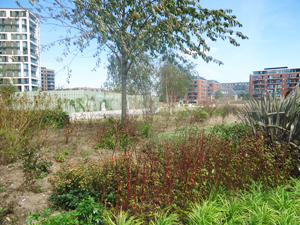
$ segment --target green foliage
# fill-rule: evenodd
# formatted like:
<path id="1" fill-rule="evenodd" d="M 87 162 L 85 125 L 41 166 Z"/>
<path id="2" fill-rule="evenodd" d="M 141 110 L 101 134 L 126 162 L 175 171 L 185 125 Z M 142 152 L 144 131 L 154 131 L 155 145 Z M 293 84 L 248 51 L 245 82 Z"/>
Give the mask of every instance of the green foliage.
<path id="1" fill-rule="evenodd" d="M 194 110 L 191 110 L 191 121 L 189 122 L 193 123 L 195 122 L 198 123 L 203 122 L 205 118 L 206 119 L 208 117 L 208 113 L 201 108 L 200 107 Z"/>
<path id="2" fill-rule="evenodd" d="M 123 126 L 120 119 L 110 117 L 105 121 L 99 124 L 98 133 L 97 132 L 98 138 L 98 142 L 95 148 L 118 149 L 123 150 L 127 148 L 133 148 L 134 144 L 138 137 L 149 137 L 151 133 L 152 127 L 152 120 L 146 119 L 141 122 L 139 122 L 132 118 L 127 118 Z"/>
<path id="3" fill-rule="evenodd" d="M 87 181 L 87 175 L 88 169 L 86 165 L 81 165 L 77 167 L 73 165 L 67 165 L 62 166 L 61 168 L 50 181 L 53 187 L 53 192 L 50 196 L 49 200 L 57 207 L 65 209 L 75 209 L 78 205 L 83 199 L 87 199 L 90 197 L 98 199 L 100 193 L 96 193 L 95 191 L 89 183 L 94 181 Z"/>
<path id="4" fill-rule="evenodd" d="M 45 208 L 42 213 L 30 213 L 30 217 L 27 221 L 27 224 L 48 225 L 85 225 L 85 224 L 89 225 L 102 224 L 103 220 L 103 213 L 104 211 L 103 206 L 95 202 L 93 198 L 88 198 L 81 201 L 78 205 L 75 211 L 69 211 L 64 213 L 60 213 L 57 215 L 51 217 L 51 212 L 49 208 Z M 38 221 L 37 223 L 33 221 Z"/>
<path id="5" fill-rule="evenodd" d="M 143 224 L 141 220 L 137 219 L 133 216 L 129 217 L 129 213 L 121 210 L 117 215 L 112 214 L 114 213 L 108 212 L 107 212 L 104 214 L 105 218 L 104 224 L 109 225 L 139 225 Z"/>
<path id="6" fill-rule="evenodd" d="M 35 137 L 35 142 L 40 143 L 41 139 L 40 130 L 48 130 L 63 125 L 61 124 L 68 121 L 64 120 L 67 116 L 61 109 L 58 99 L 52 99 L 45 94 L 38 93 L 37 95 L 31 98 L 26 95 L 19 96 L 18 94 L 13 94 L 2 96 L 0 100 L 0 163 L 10 163 L 17 159 L 17 155 L 20 155 L 22 149 L 30 148 L 30 141 Z"/>
<path id="7" fill-rule="evenodd" d="M 150 225 L 174 225 L 179 224 L 179 215 L 175 213 L 169 213 L 169 210 L 168 210 L 165 212 L 161 211 L 155 213 L 154 216 L 154 220 L 151 220 L 149 224 Z"/>
<path id="8" fill-rule="evenodd" d="M 137 132 L 137 127 L 133 122 L 132 120 L 128 119 L 127 119 L 125 123 L 126 124 L 124 127 L 119 119 L 112 118 L 108 118 L 108 120 L 100 125 L 99 129 L 98 130 L 98 143 L 95 147 L 96 149 L 100 148 L 113 149 L 117 149 L 124 150 L 126 147 L 131 148 L 133 145 L 133 139 Z"/>
<path id="9" fill-rule="evenodd" d="M 144 138 L 148 138 L 150 136 L 152 128 L 153 128 L 152 123 L 153 122 L 148 119 L 144 120 L 139 126 L 139 135 Z"/>
<path id="10" fill-rule="evenodd" d="M 55 160 L 58 162 L 63 163 L 64 162 L 66 158 L 64 153 L 60 152 L 61 153 L 57 153 L 55 157 Z"/>
<path id="11" fill-rule="evenodd" d="M 42 119 L 41 117 L 42 123 L 47 124 L 52 124 L 56 126 L 59 129 L 63 128 L 63 126 L 70 123 L 69 118 L 69 117 L 68 113 L 64 111 L 60 108 L 56 108 L 58 109 L 50 110 L 46 110 L 42 115 Z"/>
<path id="12" fill-rule="evenodd" d="M 223 104 L 225 105 L 220 105 L 213 111 L 212 116 L 222 116 L 224 118 L 229 115 L 231 114 L 233 115 L 237 115 L 240 109 L 241 108 L 235 105 L 227 104 Z"/>
<path id="13" fill-rule="evenodd" d="M 250 126 L 253 132 L 256 133 L 260 131 L 263 131 L 265 135 L 270 141 L 270 143 L 274 143 L 276 141 L 284 141 L 287 143 L 294 142 L 298 142 L 300 139 L 299 132 L 300 134 L 300 106 L 299 108 L 300 100 L 300 96 L 299 85 L 293 90 L 293 94 L 288 95 L 285 99 L 281 98 L 277 98 L 274 92 L 273 97 L 269 92 L 267 96 L 262 95 L 260 100 L 256 99 L 252 99 L 247 102 L 243 108 L 242 106 L 239 116 L 246 125 Z"/>
<path id="14" fill-rule="evenodd" d="M 35 178 L 42 178 L 46 175 L 45 174 L 51 173 L 50 168 L 52 165 L 52 163 L 45 159 L 41 158 L 41 154 L 37 152 L 41 149 L 40 148 L 38 145 L 37 147 L 24 150 L 22 156 L 23 160 L 24 158 L 23 165 L 23 171 L 24 173 L 28 173 Z"/>
<path id="15" fill-rule="evenodd" d="M 235 143 L 239 144 L 241 139 L 242 141 L 249 133 L 250 129 L 247 125 L 235 123 L 236 124 L 220 124 L 213 127 L 212 131 L 216 133 L 226 140 L 229 140 Z"/>
<path id="16" fill-rule="evenodd" d="M 218 91 L 215 93 L 215 99 L 217 99 L 218 100 L 223 98 L 223 95 L 221 91 L 220 90 L 216 90 Z"/>

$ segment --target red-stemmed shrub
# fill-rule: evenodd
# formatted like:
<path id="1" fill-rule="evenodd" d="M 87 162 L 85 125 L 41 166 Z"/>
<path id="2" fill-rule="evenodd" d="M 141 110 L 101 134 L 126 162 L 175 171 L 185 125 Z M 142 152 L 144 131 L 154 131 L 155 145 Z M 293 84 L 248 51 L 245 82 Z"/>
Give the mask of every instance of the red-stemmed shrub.
<path id="1" fill-rule="evenodd" d="M 115 156 L 108 160 L 100 163 L 94 162 L 84 171 L 85 175 L 80 177 L 85 181 L 79 182 L 98 193 L 98 199 L 107 206 L 111 206 L 118 210 L 130 210 L 135 213 L 144 213 L 148 215 L 157 209 L 169 207 L 173 209 L 187 209 L 191 202 L 197 202 L 209 195 L 212 190 L 217 190 L 221 187 L 230 190 L 245 189 L 252 181 L 261 182 L 269 186 L 275 186 L 282 183 L 289 177 L 292 167 L 291 148 L 276 142 L 272 147 L 266 145 L 262 136 L 245 135 L 239 145 L 233 144 L 231 140 L 226 140 L 215 134 L 207 134 L 203 132 L 179 136 L 175 139 L 165 140 L 160 142 L 156 140 L 148 143 L 145 147 L 138 151 Z M 60 188 L 56 185 L 64 180 L 62 173 L 54 178 L 58 182 L 54 182 L 54 192 Z"/>

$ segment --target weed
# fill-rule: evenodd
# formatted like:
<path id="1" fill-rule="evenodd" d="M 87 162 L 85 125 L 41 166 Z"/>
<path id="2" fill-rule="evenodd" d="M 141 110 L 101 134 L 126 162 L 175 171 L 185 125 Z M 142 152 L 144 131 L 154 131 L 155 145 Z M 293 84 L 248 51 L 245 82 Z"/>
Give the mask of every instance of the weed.
<path id="1" fill-rule="evenodd" d="M 55 159 L 57 162 L 63 163 L 66 159 L 65 155 L 62 151 L 61 153 L 56 154 Z"/>

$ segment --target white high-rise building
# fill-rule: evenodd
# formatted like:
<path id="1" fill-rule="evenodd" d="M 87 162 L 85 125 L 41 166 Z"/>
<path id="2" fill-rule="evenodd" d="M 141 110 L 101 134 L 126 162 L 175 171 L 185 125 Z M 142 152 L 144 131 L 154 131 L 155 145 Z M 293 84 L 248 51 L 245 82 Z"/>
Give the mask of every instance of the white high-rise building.
<path id="1" fill-rule="evenodd" d="M 27 91 L 33 91 L 38 90 L 40 82 L 40 68 L 39 45 L 39 23 L 38 19 L 34 14 L 27 10 L 22 9 L 4 8 L 0 8 L 0 83 L 9 82 L 17 86 L 17 90 L 22 92 Z"/>

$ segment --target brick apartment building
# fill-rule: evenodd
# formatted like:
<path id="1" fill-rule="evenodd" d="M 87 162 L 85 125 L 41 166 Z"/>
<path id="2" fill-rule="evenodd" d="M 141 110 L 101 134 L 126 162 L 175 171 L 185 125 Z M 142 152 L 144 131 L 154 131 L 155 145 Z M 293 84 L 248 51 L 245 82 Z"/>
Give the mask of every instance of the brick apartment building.
<path id="1" fill-rule="evenodd" d="M 208 80 L 208 96 L 210 96 L 216 91 L 220 89 L 220 83 L 218 81 L 214 80 Z"/>
<path id="2" fill-rule="evenodd" d="M 55 71 L 50 69 L 48 69 L 45 67 L 41 67 L 41 85 L 42 91 L 46 91 L 55 90 Z"/>
<path id="3" fill-rule="evenodd" d="M 261 94 L 266 92 L 273 93 L 276 91 L 276 96 L 285 98 L 290 92 L 300 81 L 300 68 L 293 68 L 289 69 L 288 67 L 276 67 L 274 68 L 266 68 L 263 70 L 257 71 L 253 71 L 253 73 L 250 77 L 250 82 L 249 93 L 251 97 L 259 98 Z"/>
<path id="4" fill-rule="evenodd" d="M 208 82 L 204 77 L 200 77 L 199 75 L 199 77 L 195 77 L 195 79 L 193 79 L 193 81 L 190 87 L 186 97 L 185 96 L 184 102 L 192 102 L 197 103 L 201 101 L 201 100 L 205 100 L 207 96 L 207 90 Z"/>
<path id="5" fill-rule="evenodd" d="M 199 77 L 201 76 L 194 78 L 186 96 L 182 98 L 178 98 L 179 103 L 180 102 L 187 103 L 197 103 L 205 101 L 210 95 L 220 88 L 220 84 L 218 81 L 214 80 L 208 80 L 203 77 Z"/>

